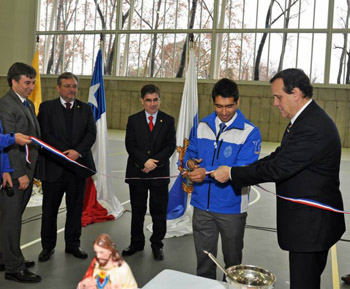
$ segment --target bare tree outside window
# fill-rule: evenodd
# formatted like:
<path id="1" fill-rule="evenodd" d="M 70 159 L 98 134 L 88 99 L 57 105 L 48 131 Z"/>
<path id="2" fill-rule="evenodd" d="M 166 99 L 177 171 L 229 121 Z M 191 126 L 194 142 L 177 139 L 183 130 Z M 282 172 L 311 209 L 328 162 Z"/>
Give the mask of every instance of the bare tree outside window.
<path id="1" fill-rule="evenodd" d="M 329 9 L 330 2 L 325 0 L 261 0 L 257 1 L 239 0 L 106 0 L 40 0 L 38 7 L 39 18 L 37 33 L 39 37 L 40 67 L 42 73 L 51 74 L 58 74 L 65 70 L 70 70 L 79 75 L 91 75 L 96 55 L 100 45 L 100 35 L 103 35 L 104 71 L 106 75 L 117 76 L 170 78 L 180 78 L 184 76 L 189 40 L 193 39 L 195 53 L 197 60 L 198 78 L 215 79 L 222 77 L 229 77 L 236 80 L 254 80 L 267 81 L 272 74 L 287 67 L 300 67 L 316 82 L 349 83 L 350 74 L 349 13 L 349 0 L 332 0 L 335 8 Z M 334 27 L 329 27 L 330 19 L 334 19 Z"/>

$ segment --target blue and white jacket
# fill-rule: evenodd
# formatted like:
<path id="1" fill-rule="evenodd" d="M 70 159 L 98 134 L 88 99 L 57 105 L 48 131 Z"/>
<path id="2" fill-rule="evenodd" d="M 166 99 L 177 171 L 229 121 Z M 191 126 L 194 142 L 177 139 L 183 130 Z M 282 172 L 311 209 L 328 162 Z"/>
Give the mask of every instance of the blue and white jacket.
<path id="1" fill-rule="evenodd" d="M 231 166 L 244 166 L 256 162 L 259 156 L 261 147 L 261 137 L 259 129 L 246 119 L 240 110 L 236 111 L 237 116 L 231 125 L 224 130 L 217 141 L 216 120 L 217 116 L 215 112 L 202 119 L 199 124 L 196 132 L 191 132 L 192 137 L 184 158 L 184 164 L 190 159 L 202 159 L 200 167 L 205 168 L 207 172 L 214 170 L 220 166 L 224 165 Z M 193 183 L 194 189 L 192 194 L 191 205 L 202 210 L 219 213 L 228 214 L 239 214 L 247 211 L 249 198 L 249 190 L 242 188 L 234 188 L 229 180 L 226 184 L 219 183 L 208 175 L 203 183 Z"/>
<path id="2" fill-rule="evenodd" d="M 2 182 L 2 176 L 3 172 L 13 172 L 12 168 L 11 170 L 9 159 L 7 153 L 3 149 L 15 143 L 15 138 L 14 134 L 8 134 L 4 135 L 2 125 L 0 120 L 0 179 Z M 0 184 L 1 186 L 1 182 Z"/>

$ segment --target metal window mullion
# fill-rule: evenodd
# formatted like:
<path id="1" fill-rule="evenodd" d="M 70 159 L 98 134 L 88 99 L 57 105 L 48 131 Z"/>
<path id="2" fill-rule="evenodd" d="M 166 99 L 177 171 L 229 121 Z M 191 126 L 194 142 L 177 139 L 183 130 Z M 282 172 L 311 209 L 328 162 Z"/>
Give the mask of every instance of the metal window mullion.
<path id="1" fill-rule="evenodd" d="M 297 37 L 296 52 L 295 67 L 298 67 L 298 63 L 299 49 L 299 45 L 300 35 L 301 34 L 297 33 Z M 299 5 L 298 20 L 298 30 L 300 30 L 300 23 L 301 7 L 301 1 L 299 1 Z"/>
<path id="2" fill-rule="evenodd" d="M 330 76 L 331 57 L 332 47 L 332 43 L 333 29 L 334 7 L 334 0 L 329 0 L 328 16 L 327 31 L 326 49 L 325 66 L 324 84 L 329 84 Z"/>
<path id="3" fill-rule="evenodd" d="M 310 71 L 309 76 L 310 74 L 310 79 L 312 79 L 312 74 L 313 70 L 312 72 L 313 61 L 314 51 L 313 52 L 314 46 L 314 33 L 310 34 L 312 35 L 311 42 L 311 54 L 310 67 Z M 315 28 L 315 24 L 316 8 L 316 0 L 314 0 L 314 5 L 313 18 L 313 22 L 312 27 L 313 29 Z"/>
<path id="4" fill-rule="evenodd" d="M 231 29 L 231 23 L 232 17 L 231 19 L 231 14 L 230 12 L 229 15 L 229 23 L 228 28 Z M 230 0 L 229 6 L 229 10 L 231 13 L 232 6 L 232 0 Z"/>
<path id="5" fill-rule="evenodd" d="M 175 12 L 176 10 L 175 21 L 175 29 L 177 29 L 177 25 L 178 21 L 177 22 L 178 18 L 177 19 L 178 11 L 178 4 L 179 6 L 178 0 L 176 0 L 176 8 Z"/>
<path id="6" fill-rule="evenodd" d="M 212 34 L 211 52 L 211 56 L 210 75 L 210 79 L 213 79 L 214 67 L 215 63 L 215 56 L 216 38 L 217 21 L 218 9 L 218 2 L 220 1 L 214 1 L 214 9 L 213 22 L 213 26 L 211 34 Z"/>
<path id="7" fill-rule="evenodd" d="M 267 69 L 266 71 L 267 75 L 267 80 L 269 77 L 269 68 L 270 64 L 269 66 L 270 60 L 270 55 L 271 39 L 271 33 L 268 33 L 268 48 L 267 59 L 267 64 L 266 62 Z"/>
<path id="8" fill-rule="evenodd" d="M 243 35 L 244 35 L 242 31 L 241 33 L 241 44 L 240 48 L 241 50 L 240 57 L 239 68 L 239 72 L 238 79 L 241 80 L 241 76 L 242 76 L 241 72 L 242 68 L 242 63 L 243 47 Z M 245 12 L 245 0 L 243 0 L 243 6 L 242 23 L 242 29 L 244 28 Z"/>
<path id="9" fill-rule="evenodd" d="M 227 33 L 227 47 L 226 51 L 227 49 L 226 54 L 227 54 L 226 57 L 226 64 L 225 73 L 225 77 L 229 76 L 228 75 L 228 62 L 229 56 L 228 58 L 229 53 L 230 37 L 230 33 Z"/>
<path id="10" fill-rule="evenodd" d="M 121 39 L 120 27 L 122 23 L 122 4 L 123 6 L 122 0 L 118 1 L 117 2 L 117 13 L 116 20 L 115 37 L 116 37 L 115 46 L 114 48 L 116 53 L 115 52 L 113 62 L 114 64 L 113 71 L 113 75 L 118 76 L 120 76 L 120 37 Z"/>
<path id="11" fill-rule="evenodd" d="M 163 74 L 164 76 L 164 37 L 165 39 L 164 35 L 166 34 L 162 33 L 162 42 L 161 49 L 162 53 L 160 68 L 160 76 L 161 78 Z M 165 19 L 166 12 L 166 9 L 167 1 L 165 1 L 164 6 L 164 14 L 163 19 Z M 165 20 L 163 22 L 163 29 L 165 29 Z"/>
<path id="12" fill-rule="evenodd" d="M 174 34 L 174 43 L 173 56 L 174 62 L 173 60 L 172 67 L 172 75 L 174 78 L 175 72 L 175 63 L 176 49 L 175 50 L 176 44 L 176 38 L 177 34 Z"/>
<path id="13" fill-rule="evenodd" d="M 138 53 L 138 65 L 137 72 L 137 76 L 139 76 L 140 62 L 140 54 L 141 40 L 141 33 L 139 37 Z"/>
<path id="14" fill-rule="evenodd" d="M 49 7 L 47 0 L 46 3 L 46 18 L 44 19 L 48 19 L 48 5 Z M 47 31 L 47 29 L 48 21 L 45 21 L 45 31 Z M 39 3 L 38 5 L 39 9 L 41 7 L 41 3 Z M 55 2 L 53 2 L 52 4 L 54 7 L 55 3 Z M 53 16 L 54 15 L 51 15 L 51 19 Z M 57 2 L 56 3 L 57 5 Z"/>

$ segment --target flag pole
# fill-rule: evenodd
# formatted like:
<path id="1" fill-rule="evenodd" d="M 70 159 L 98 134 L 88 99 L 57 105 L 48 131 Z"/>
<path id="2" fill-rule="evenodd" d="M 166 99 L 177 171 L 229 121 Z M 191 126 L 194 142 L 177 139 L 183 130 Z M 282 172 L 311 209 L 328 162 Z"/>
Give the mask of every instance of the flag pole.
<path id="1" fill-rule="evenodd" d="M 100 33 L 100 49 L 102 53 L 102 64 L 104 68 L 104 62 L 105 57 L 104 48 L 104 34 L 102 33 Z M 104 73 L 104 69 L 102 71 L 103 75 Z"/>

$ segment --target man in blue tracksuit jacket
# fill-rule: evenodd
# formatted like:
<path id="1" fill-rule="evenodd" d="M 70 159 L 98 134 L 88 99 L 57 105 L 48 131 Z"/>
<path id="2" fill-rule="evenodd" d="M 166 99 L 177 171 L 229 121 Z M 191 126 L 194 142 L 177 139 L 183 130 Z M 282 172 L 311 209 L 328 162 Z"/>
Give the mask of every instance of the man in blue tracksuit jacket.
<path id="1" fill-rule="evenodd" d="M 0 120 L 0 186 L 6 186 L 6 182 L 7 183 L 12 187 L 12 180 L 9 173 L 14 171 L 11 168 L 8 156 L 4 149 L 9 146 L 16 143 L 22 145 L 30 143 L 31 141 L 28 136 L 24 135 L 20 133 L 15 133 L 3 134 L 3 130 L 2 125 Z"/>
<path id="2" fill-rule="evenodd" d="M 226 268 L 235 265 L 241 264 L 242 258 L 243 241 L 249 198 L 249 188 L 234 188 L 230 182 L 222 184 L 216 181 L 207 174 L 222 165 L 233 166 L 243 166 L 255 162 L 259 156 L 261 144 L 261 137 L 259 129 L 246 119 L 241 111 L 237 109 L 239 102 L 239 94 L 237 84 L 231 80 L 225 78 L 218 81 L 213 88 L 212 95 L 215 111 L 201 120 L 196 131 L 191 133 L 192 137 L 184 158 L 187 168 L 194 170 L 188 174 L 193 184 L 194 189 L 192 195 L 191 203 L 194 207 L 193 220 L 193 233 L 197 259 L 197 275 L 209 278 L 216 279 L 216 266 L 202 250 L 206 250 L 217 256 L 218 237 L 220 233 L 222 243 L 222 249 Z"/>

